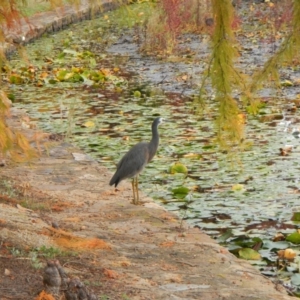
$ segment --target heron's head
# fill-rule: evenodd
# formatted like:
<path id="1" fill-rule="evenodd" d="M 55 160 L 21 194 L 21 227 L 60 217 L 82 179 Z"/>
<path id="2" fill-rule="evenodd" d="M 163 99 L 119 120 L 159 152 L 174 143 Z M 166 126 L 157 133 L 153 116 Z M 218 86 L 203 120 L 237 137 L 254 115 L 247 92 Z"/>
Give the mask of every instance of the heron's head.
<path id="1" fill-rule="evenodd" d="M 159 117 L 158 117 L 155 119 L 154 120 L 152 124 L 152 127 L 153 129 L 158 127 L 159 125 L 163 123 L 168 122 L 165 118 Z"/>
<path id="2" fill-rule="evenodd" d="M 165 122 L 167 122 L 167 120 L 166 119 L 162 117 L 159 117 L 154 120 L 154 121 L 157 125 L 161 124 Z"/>
<path id="3" fill-rule="evenodd" d="M 160 124 L 166 121 L 165 120 L 165 119 L 161 117 L 159 117 L 158 123 Z"/>

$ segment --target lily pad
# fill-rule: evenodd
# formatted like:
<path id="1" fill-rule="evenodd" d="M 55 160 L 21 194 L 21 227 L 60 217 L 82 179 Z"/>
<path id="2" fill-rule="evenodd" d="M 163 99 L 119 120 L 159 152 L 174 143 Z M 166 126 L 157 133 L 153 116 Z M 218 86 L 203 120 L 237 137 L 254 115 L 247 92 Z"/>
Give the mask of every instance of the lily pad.
<path id="1" fill-rule="evenodd" d="M 263 247 L 264 249 L 275 250 L 280 250 L 288 248 L 290 245 L 290 243 L 285 241 L 280 241 L 274 242 L 270 240 L 263 240 Z"/>
<path id="2" fill-rule="evenodd" d="M 239 257 L 247 260 L 257 260 L 261 259 L 261 255 L 256 251 L 250 248 L 243 248 L 238 251 Z"/>
<path id="3" fill-rule="evenodd" d="M 292 285 L 293 284 L 299 286 L 300 286 L 300 274 L 298 273 L 294 274 L 293 274 L 291 278 Z"/>
<path id="4" fill-rule="evenodd" d="M 294 212 L 291 220 L 294 221 L 299 222 L 300 220 L 300 212 Z"/>
<path id="5" fill-rule="evenodd" d="M 179 188 L 172 189 L 173 196 L 178 199 L 182 199 L 186 197 L 188 195 L 189 191 L 189 189 L 188 188 L 181 186 L 183 187 L 177 187 Z"/>
<path id="6" fill-rule="evenodd" d="M 295 244 L 300 244 L 300 233 L 296 232 L 294 232 L 287 236 L 286 240 L 291 242 Z"/>
<path id="7" fill-rule="evenodd" d="M 243 191 L 244 189 L 244 185 L 240 184 L 236 184 L 232 186 L 232 191 Z"/>
<path id="8" fill-rule="evenodd" d="M 188 172 L 188 171 L 187 167 L 183 164 L 179 162 L 176 162 L 176 163 L 170 166 L 169 171 L 172 174 L 181 173 L 186 175 Z"/>
<path id="9" fill-rule="evenodd" d="M 218 240 L 219 243 L 226 242 L 226 240 L 228 240 L 232 235 L 233 237 L 233 233 L 231 229 L 229 229 L 219 237 Z"/>

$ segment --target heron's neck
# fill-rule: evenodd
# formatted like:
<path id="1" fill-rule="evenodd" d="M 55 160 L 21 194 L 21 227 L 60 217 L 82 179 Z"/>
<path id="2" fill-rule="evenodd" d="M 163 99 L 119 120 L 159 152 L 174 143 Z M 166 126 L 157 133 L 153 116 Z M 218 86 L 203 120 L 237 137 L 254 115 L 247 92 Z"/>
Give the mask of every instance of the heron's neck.
<path id="1" fill-rule="evenodd" d="M 158 125 L 154 125 L 153 123 L 152 128 L 152 135 L 151 144 L 155 145 L 156 146 L 155 149 L 156 150 L 158 146 L 159 142 L 159 136 L 158 129 Z"/>
<path id="2" fill-rule="evenodd" d="M 149 161 L 151 161 L 155 154 L 157 150 L 159 143 L 159 135 L 157 127 L 152 127 L 152 138 L 149 144 Z"/>
<path id="3" fill-rule="evenodd" d="M 150 144 L 154 146 L 155 150 L 155 152 L 159 144 L 159 135 L 156 129 L 156 132 L 153 132 L 152 137 Z"/>

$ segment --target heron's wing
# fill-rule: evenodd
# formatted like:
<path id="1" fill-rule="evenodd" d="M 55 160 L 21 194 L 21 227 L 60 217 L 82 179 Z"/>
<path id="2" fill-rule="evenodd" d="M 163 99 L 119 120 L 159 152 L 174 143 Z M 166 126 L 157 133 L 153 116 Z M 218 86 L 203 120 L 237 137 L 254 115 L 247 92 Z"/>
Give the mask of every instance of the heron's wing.
<path id="1" fill-rule="evenodd" d="M 146 143 L 142 142 L 137 144 L 128 151 L 117 165 L 117 173 L 119 173 L 120 179 L 121 180 L 126 178 L 130 178 L 135 176 L 141 172 L 147 163 L 148 161 L 149 156 L 148 143 Z"/>

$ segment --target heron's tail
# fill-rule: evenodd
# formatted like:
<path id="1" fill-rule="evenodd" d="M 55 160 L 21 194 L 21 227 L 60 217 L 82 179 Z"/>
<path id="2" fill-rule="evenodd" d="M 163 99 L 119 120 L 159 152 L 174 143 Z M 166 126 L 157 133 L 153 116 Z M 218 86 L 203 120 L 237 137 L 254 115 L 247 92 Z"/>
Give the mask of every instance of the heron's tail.
<path id="1" fill-rule="evenodd" d="M 120 180 L 119 176 L 118 176 L 116 172 L 111 179 L 109 183 L 110 186 L 115 185 L 116 188 Z"/>

